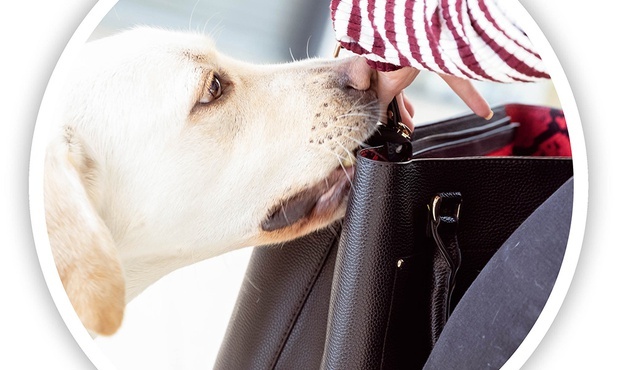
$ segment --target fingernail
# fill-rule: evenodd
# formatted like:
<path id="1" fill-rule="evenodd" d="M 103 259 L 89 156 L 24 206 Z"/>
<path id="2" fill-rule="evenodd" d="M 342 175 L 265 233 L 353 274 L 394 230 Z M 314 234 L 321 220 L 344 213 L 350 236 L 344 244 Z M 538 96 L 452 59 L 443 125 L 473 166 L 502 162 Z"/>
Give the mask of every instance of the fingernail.
<path id="1" fill-rule="evenodd" d="M 483 118 L 487 119 L 485 120 L 490 120 L 492 118 L 494 114 L 492 110 L 491 110 L 489 114 Z"/>

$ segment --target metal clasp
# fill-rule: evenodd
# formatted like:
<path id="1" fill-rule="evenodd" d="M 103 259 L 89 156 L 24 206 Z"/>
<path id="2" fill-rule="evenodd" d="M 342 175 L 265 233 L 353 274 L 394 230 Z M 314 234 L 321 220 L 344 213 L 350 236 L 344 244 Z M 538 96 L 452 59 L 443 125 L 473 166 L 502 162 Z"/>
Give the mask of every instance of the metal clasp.
<path id="1" fill-rule="evenodd" d="M 454 222 L 458 222 L 460 214 L 462 199 L 461 194 L 457 192 L 452 192 L 450 193 L 442 193 L 435 195 L 429 207 L 431 211 L 432 219 L 433 222 L 438 223 L 441 217 L 446 216 L 453 218 Z"/>

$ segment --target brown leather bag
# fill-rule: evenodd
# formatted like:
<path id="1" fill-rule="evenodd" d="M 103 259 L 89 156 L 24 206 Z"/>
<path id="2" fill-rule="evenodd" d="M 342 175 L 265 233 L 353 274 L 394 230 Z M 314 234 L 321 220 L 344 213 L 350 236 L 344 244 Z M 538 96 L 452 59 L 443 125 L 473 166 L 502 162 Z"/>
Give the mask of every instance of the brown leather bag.
<path id="1" fill-rule="evenodd" d="M 423 366 L 449 315 L 482 268 L 507 238 L 528 216 L 572 175 L 571 153 L 563 113 L 558 109 L 521 105 L 508 105 L 492 109 L 496 114 L 490 122 L 470 115 L 415 128 L 412 153 L 398 153 L 397 161 L 388 160 L 388 145 L 360 151 L 345 220 L 325 229 L 281 246 L 260 248 L 254 251 L 216 363 L 215 369 L 419 369 Z"/>

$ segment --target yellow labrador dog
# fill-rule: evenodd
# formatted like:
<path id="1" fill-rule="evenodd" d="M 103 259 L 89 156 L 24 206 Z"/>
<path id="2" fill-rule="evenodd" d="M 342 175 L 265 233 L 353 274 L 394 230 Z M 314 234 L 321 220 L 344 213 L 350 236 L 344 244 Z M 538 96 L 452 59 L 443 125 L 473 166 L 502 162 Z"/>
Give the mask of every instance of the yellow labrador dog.
<path id="1" fill-rule="evenodd" d="M 353 173 L 354 151 L 374 132 L 383 104 L 379 104 L 373 87 L 375 75 L 361 59 L 315 60 L 265 66 L 243 63 L 217 53 L 211 41 L 202 35 L 139 27 L 86 45 L 66 84 L 61 133 L 48 148 L 45 167 L 45 204 L 48 232 L 57 268 L 70 300 L 86 328 L 94 334 L 112 335 L 121 324 L 125 303 L 172 270 L 239 248 L 287 241 L 326 226 L 343 215 Z"/>

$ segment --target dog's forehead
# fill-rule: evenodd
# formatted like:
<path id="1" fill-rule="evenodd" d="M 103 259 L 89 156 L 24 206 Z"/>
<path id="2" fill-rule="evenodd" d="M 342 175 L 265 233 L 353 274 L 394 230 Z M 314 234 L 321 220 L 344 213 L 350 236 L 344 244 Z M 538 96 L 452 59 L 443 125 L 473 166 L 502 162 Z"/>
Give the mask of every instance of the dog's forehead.
<path id="1" fill-rule="evenodd" d="M 215 46 L 213 40 L 207 36 L 202 34 L 172 31 L 146 29 L 144 33 L 149 33 L 153 31 L 150 36 L 158 45 L 154 45 L 152 52 L 159 52 L 163 49 L 168 52 L 174 53 L 179 57 L 187 57 L 191 60 L 198 62 L 204 62 L 208 56 L 215 52 Z"/>
<path id="2" fill-rule="evenodd" d="M 188 60 L 202 63 L 215 54 L 215 46 L 213 40 L 207 36 L 196 32 L 177 31 L 145 27 L 137 27 L 90 44 L 87 51 L 92 57 L 101 59 L 109 63 L 116 58 L 121 64 L 131 59 L 141 63 L 146 58 L 153 62 L 171 58 L 178 60 Z"/>
<path id="3" fill-rule="evenodd" d="M 192 49 L 186 49 L 181 52 L 181 56 L 187 59 L 195 64 L 200 65 L 210 64 L 214 62 L 216 58 L 215 57 L 215 51 L 213 48 L 211 49 L 196 50 Z"/>

